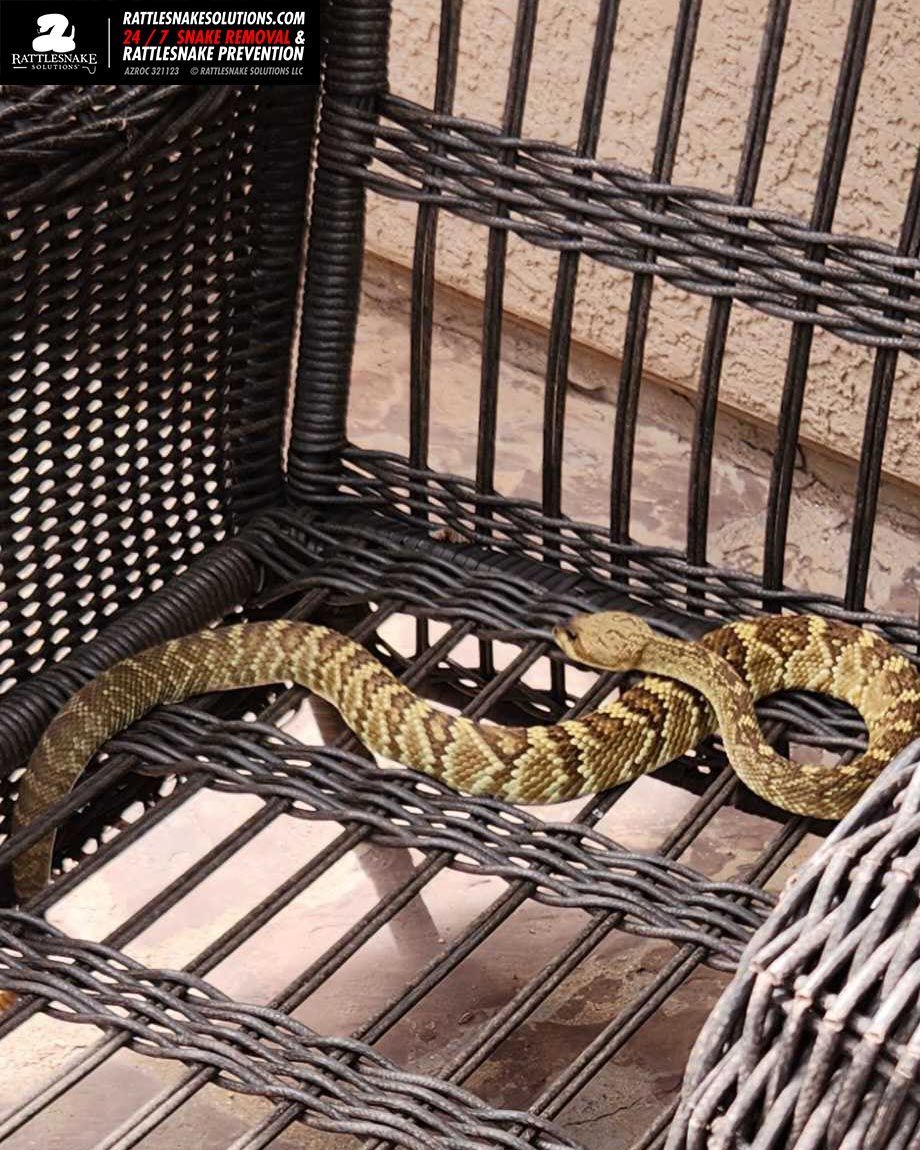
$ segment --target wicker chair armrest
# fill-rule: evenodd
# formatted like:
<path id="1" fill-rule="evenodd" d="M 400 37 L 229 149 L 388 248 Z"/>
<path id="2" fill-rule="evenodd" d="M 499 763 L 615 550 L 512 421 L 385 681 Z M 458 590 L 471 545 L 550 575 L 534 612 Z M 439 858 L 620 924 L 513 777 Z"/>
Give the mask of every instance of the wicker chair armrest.
<path id="1" fill-rule="evenodd" d="M 750 1145 L 782 1145 L 790 1150 L 807 1147 L 896 1148 L 916 1145 L 920 1120 L 919 970 L 917 956 L 920 922 L 917 877 L 920 854 L 920 746 L 918 739 L 892 762 L 849 815 L 802 868 L 792 876 L 774 912 L 751 940 L 735 975 L 700 1034 L 688 1064 L 680 1107 L 672 1124 L 666 1150 L 728 1150 Z"/>

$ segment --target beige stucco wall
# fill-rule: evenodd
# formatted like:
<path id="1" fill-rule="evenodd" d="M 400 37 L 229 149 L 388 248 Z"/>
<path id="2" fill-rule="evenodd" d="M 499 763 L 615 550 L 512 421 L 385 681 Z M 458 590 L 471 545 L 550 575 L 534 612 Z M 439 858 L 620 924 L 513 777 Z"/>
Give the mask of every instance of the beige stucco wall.
<path id="1" fill-rule="evenodd" d="M 920 132 L 920 24 L 915 0 L 880 0 L 835 228 L 896 242 Z M 758 203 L 808 217 L 850 9 L 842 0 L 810 0 L 793 5 L 769 143 L 759 184 Z M 766 5 L 765 0 L 731 0 L 704 6 L 675 180 L 728 192 L 733 186 Z M 677 7 L 675 0 L 623 3 L 598 155 L 647 170 L 654 142 Z M 543 0 L 523 134 L 574 145 L 597 5 L 596 0 Z M 851 456 L 858 450 L 872 365 L 872 354 L 818 330 L 803 425 L 804 437 Z M 513 0 L 467 0 L 464 7 L 456 112 L 492 123 L 500 121 L 516 6 Z M 735 306 L 723 374 L 723 397 L 729 406 L 769 422 L 777 412 L 790 330 L 787 323 Z M 696 386 L 709 304 L 706 300 L 661 283 L 657 284 L 645 367 L 689 391 Z M 438 33 L 439 0 L 396 0 L 391 58 L 391 83 L 397 93 L 431 104 Z M 576 339 L 619 356 L 631 277 L 588 260 L 581 261 L 574 329 Z M 920 484 L 920 363 L 901 357 L 892 410 L 885 469 L 903 481 Z M 557 256 L 511 237 L 505 305 L 514 313 L 546 324 L 550 311 Z M 442 215 L 437 268 L 439 279 L 478 298 L 483 294 L 486 230 Z M 367 226 L 370 249 L 405 264 L 411 259 L 416 208 L 372 196 Z"/>

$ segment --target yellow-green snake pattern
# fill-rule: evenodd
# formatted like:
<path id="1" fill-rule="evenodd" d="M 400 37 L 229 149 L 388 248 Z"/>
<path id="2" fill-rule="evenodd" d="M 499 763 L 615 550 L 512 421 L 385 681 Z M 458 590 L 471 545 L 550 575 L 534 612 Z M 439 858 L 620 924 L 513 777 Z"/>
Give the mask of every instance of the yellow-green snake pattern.
<path id="1" fill-rule="evenodd" d="M 920 675 L 903 655 L 876 635 L 844 624 L 810 616 L 765 617 L 726 625 L 694 643 L 659 637 L 637 617 L 615 611 L 578 617 L 556 631 L 556 640 L 570 658 L 593 666 L 646 672 L 648 677 L 590 715 L 548 726 L 507 727 L 472 721 L 440 711 L 399 682 L 374 656 L 349 638 L 318 625 L 288 621 L 242 623 L 171 640 L 117 664 L 76 693 L 49 726 L 23 777 L 14 815 L 16 825 L 25 826 L 69 792 L 97 748 L 154 706 L 213 691 L 293 680 L 331 702 L 370 750 L 443 780 L 459 790 L 524 803 L 548 803 L 600 791 L 654 770 L 685 752 L 718 727 L 734 769 L 752 790 L 789 811 L 826 818 L 842 817 L 887 762 L 920 731 Z M 799 764 L 781 757 L 762 740 L 752 702 L 784 688 L 821 692 L 848 702 L 862 714 L 869 735 L 867 752 L 847 765 Z M 21 854 L 13 864 L 17 892 L 23 900 L 40 891 L 50 878 L 53 836 L 49 835 Z"/>

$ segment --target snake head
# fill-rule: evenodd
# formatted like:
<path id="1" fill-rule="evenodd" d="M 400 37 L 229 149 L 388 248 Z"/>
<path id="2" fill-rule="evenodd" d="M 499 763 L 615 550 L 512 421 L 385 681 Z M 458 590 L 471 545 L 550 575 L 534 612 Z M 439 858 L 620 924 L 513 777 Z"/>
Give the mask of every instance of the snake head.
<path id="1" fill-rule="evenodd" d="M 624 670 L 642 669 L 641 662 L 644 650 L 654 637 L 654 633 L 645 621 L 632 614 L 615 611 L 576 616 L 554 629 L 554 637 L 557 644 L 566 655 L 580 663 L 605 669 Z"/>

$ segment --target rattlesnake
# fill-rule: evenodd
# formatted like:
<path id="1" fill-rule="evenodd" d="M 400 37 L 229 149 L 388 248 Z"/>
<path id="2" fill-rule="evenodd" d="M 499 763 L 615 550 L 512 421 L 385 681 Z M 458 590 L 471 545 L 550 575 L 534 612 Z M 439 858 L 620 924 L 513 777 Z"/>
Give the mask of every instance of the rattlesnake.
<path id="1" fill-rule="evenodd" d="M 462 791 L 526 803 L 561 801 L 623 783 L 671 761 L 718 728 L 735 771 L 754 792 L 790 811 L 826 818 L 842 817 L 887 762 L 920 730 L 920 675 L 904 656 L 870 632 L 812 616 L 767 617 L 727 625 L 692 643 L 659 637 L 640 619 L 617 611 L 578 617 L 555 631 L 556 642 L 572 660 L 599 667 L 647 672 L 648 677 L 590 715 L 549 726 L 507 727 L 476 722 L 438 710 L 406 688 L 369 652 L 345 636 L 321 626 L 287 621 L 243 623 L 172 640 L 121 662 L 78 691 L 53 720 L 27 766 L 14 813 L 16 826 L 25 826 L 69 792 L 95 750 L 156 704 L 179 701 L 200 693 L 293 680 L 333 703 L 351 728 L 372 751 L 439 778 Z M 752 701 L 782 689 L 814 690 L 848 702 L 861 713 L 869 733 L 867 752 L 845 766 L 791 763 L 762 741 Z M 49 879 L 53 834 L 28 848 L 13 864 L 17 892 L 23 900 L 39 892 Z"/>

